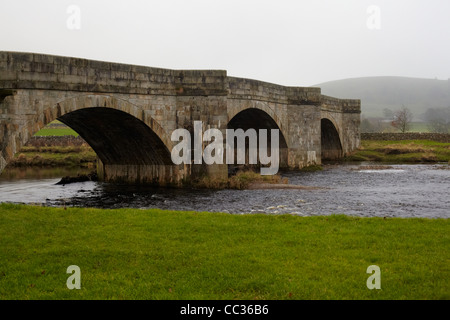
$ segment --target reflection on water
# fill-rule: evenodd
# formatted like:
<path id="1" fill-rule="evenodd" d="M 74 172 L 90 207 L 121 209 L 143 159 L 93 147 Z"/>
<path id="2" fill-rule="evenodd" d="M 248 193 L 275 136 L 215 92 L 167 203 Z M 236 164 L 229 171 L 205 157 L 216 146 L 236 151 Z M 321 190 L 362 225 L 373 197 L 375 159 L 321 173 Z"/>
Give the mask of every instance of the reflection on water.
<path id="1" fill-rule="evenodd" d="M 227 212 L 236 214 L 255 213 L 281 214 L 285 213 L 303 216 L 337 214 L 360 216 L 449 218 L 450 214 L 450 170 L 447 164 L 442 165 L 391 165 L 389 169 L 370 170 L 361 165 L 347 165 L 325 166 L 323 171 L 306 173 L 298 172 L 289 172 L 283 174 L 291 184 L 320 187 L 320 189 L 310 190 L 289 189 L 285 190 L 207 190 L 154 188 L 135 185 L 122 185 L 94 182 L 87 182 L 64 185 L 55 185 L 65 173 L 58 176 L 23 179 L 6 179 L 3 173 L 0 179 L 0 202 L 40 203 L 50 206 L 75 206 L 109 208 L 160 208 L 164 209 Z"/>
<path id="2" fill-rule="evenodd" d="M 33 180 L 42 179 L 61 178 L 65 176 L 76 176 L 79 174 L 86 174 L 92 171 L 92 169 L 86 168 L 57 167 L 41 168 L 43 167 L 16 167 L 12 168 L 7 168 L 1 173 L 0 178 L 0 182 L 9 181 L 14 181 L 26 179 L 35 179 Z"/>
<path id="3" fill-rule="evenodd" d="M 65 176 L 75 176 L 89 173 L 93 169 L 83 168 L 76 168 L 58 167 L 52 168 L 30 167 L 19 167 L 17 168 L 8 168 L 4 170 L 0 176 L 0 202 L 27 203 L 37 203 L 41 204 L 46 202 L 49 197 L 61 198 L 71 197 L 80 189 L 80 185 L 68 185 L 62 189 L 60 185 L 55 185 Z M 94 189 L 94 184 L 90 186 Z"/>

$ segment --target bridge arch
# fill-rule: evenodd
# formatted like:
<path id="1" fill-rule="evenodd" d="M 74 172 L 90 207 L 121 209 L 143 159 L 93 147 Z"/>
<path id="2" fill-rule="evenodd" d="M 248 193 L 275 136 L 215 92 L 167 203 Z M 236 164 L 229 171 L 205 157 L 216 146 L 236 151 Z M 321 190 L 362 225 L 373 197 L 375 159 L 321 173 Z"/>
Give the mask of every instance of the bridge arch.
<path id="1" fill-rule="evenodd" d="M 340 136 L 339 132 L 335 123 L 332 119 L 326 118 L 321 118 L 321 156 L 322 160 L 333 160 L 341 158 L 343 155 L 343 150 Z"/>
<path id="2" fill-rule="evenodd" d="M 40 129 L 52 121 L 58 119 L 76 131 L 95 151 L 100 161 L 99 168 L 100 178 L 110 181 L 137 182 L 153 183 L 161 185 L 176 183 L 180 180 L 180 173 L 171 160 L 170 152 L 172 143 L 163 129 L 152 117 L 139 107 L 127 101 L 110 96 L 91 94 L 64 98 L 28 120 L 34 124 L 26 126 L 24 131 L 19 132 L 20 138 L 12 140 L 15 144 L 14 148 L 18 150 Z"/>
<path id="3" fill-rule="evenodd" d="M 270 142 L 271 140 L 270 129 L 279 129 L 279 164 L 280 168 L 286 168 L 288 163 L 288 148 L 286 139 L 281 128 L 280 127 L 278 119 L 274 113 L 272 113 L 270 108 L 256 108 L 250 107 L 235 113 L 229 119 L 227 126 L 228 129 L 242 129 L 245 131 L 249 129 L 255 129 L 258 135 L 258 142 L 259 140 L 259 129 L 267 129 L 267 147 L 270 148 Z M 248 145 L 246 145 L 246 150 L 248 150 Z M 246 162 L 248 164 L 248 158 Z M 271 113 L 270 115 L 267 111 Z"/>
<path id="4" fill-rule="evenodd" d="M 75 130 L 95 151 L 103 164 L 128 165 L 170 165 L 172 164 L 169 150 L 153 130 L 140 120 L 126 112 L 111 108 L 105 107 L 81 108 L 56 118 Z"/>
<path id="5" fill-rule="evenodd" d="M 285 135 L 285 131 L 287 128 L 287 124 L 285 125 L 281 119 L 273 109 L 271 108 L 265 103 L 258 101 L 251 103 L 242 107 L 236 108 L 228 108 L 227 112 L 228 118 L 229 122 L 230 121 L 238 114 L 248 109 L 252 110 L 256 109 L 262 111 L 275 123 L 277 127 L 283 135 L 283 136 L 287 137 L 286 133 Z"/>
<path id="6" fill-rule="evenodd" d="M 82 95 L 64 99 L 48 108 L 44 109 L 43 113 L 38 116 L 39 117 L 37 122 L 42 127 L 54 120 L 58 119 L 66 114 L 83 109 L 94 108 L 107 108 L 117 110 L 134 117 L 147 125 L 161 140 L 169 150 L 172 148 L 172 142 L 161 125 L 157 122 L 148 114 L 139 107 L 126 100 L 107 95 L 89 94 L 91 95 Z M 36 128 L 34 132 L 30 132 L 30 137 L 41 128 Z"/>
<path id="7" fill-rule="evenodd" d="M 137 106 L 128 101 L 105 95 L 83 95 L 65 99 L 44 110 L 38 122 L 45 125 L 56 119 L 64 123 L 76 131 L 94 150 L 103 164 L 128 165 L 171 165 L 170 151 L 171 143 L 161 126 Z M 35 132 L 30 133 L 31 137 Z"/>

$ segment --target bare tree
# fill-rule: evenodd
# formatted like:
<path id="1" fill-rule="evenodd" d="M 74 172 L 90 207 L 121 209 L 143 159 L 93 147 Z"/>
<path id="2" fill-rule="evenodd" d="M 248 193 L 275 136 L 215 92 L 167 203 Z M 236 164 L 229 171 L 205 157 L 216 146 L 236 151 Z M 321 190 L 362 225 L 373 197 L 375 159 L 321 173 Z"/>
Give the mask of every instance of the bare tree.
<path id="1" fill-rule="evenodd" d="M 394 113 L 394 119 L 392 122 L 392 126 L 396 128 L 401 132 L 404 133 L 409 130 L 410 124 L 413 118 L 413 115 L 409 109 L 404 106 L 399 110 Z"/>

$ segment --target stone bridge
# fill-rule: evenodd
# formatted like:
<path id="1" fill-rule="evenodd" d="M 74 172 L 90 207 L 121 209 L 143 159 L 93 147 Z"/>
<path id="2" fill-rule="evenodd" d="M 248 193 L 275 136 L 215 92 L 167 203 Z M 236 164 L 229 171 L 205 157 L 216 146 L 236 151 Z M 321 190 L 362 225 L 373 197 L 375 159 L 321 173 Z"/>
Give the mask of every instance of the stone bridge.
<path id="1" fill-rule="evenodd" d="M 162 185 L 179 185 L 184 181 L 206 174 L 213 177 L 228 177 L 228 164 L 185 164 L 175 165 L 171 160 L 171 151 L 176 142 L 171 141 L 171 134 L 175 129 L 184 128 L 192 132 L 194 121 L 202 121 L 203 129 L 216 128 L 225 133 L 227 128 L 279 129 L 280 169 L 296 169 L 315 164 L 321 164 L 324 159 L 338 159 L 358 147 L 360 142 L 360 100 L 339 99 L 322 95 L 320 88 L 306 87 L 289 87 L 253 80 L 227 76 L 227 72 L 220 70 L 172 70 L 41 54 L 12 52 L 0 52 L 0 173 L 31 136 L 53 120 L 58 119 L 72 128 L 86 140 L 98 155 L 100 177 L 108 181 L 151 183 Z"/>

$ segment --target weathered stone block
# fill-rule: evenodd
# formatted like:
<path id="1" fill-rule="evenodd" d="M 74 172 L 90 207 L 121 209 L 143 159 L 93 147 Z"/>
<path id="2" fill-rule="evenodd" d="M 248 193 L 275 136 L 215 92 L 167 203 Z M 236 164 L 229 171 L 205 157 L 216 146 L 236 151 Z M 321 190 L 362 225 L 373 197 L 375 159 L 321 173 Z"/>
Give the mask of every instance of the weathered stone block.
<path id="1" fill-rule="evenodd" d="M 6 70 L 2 70 L 2 72 L 0 72 L 0 81 L 6 81 L 17 80 L 17 72 L 15 71 Z"/>

